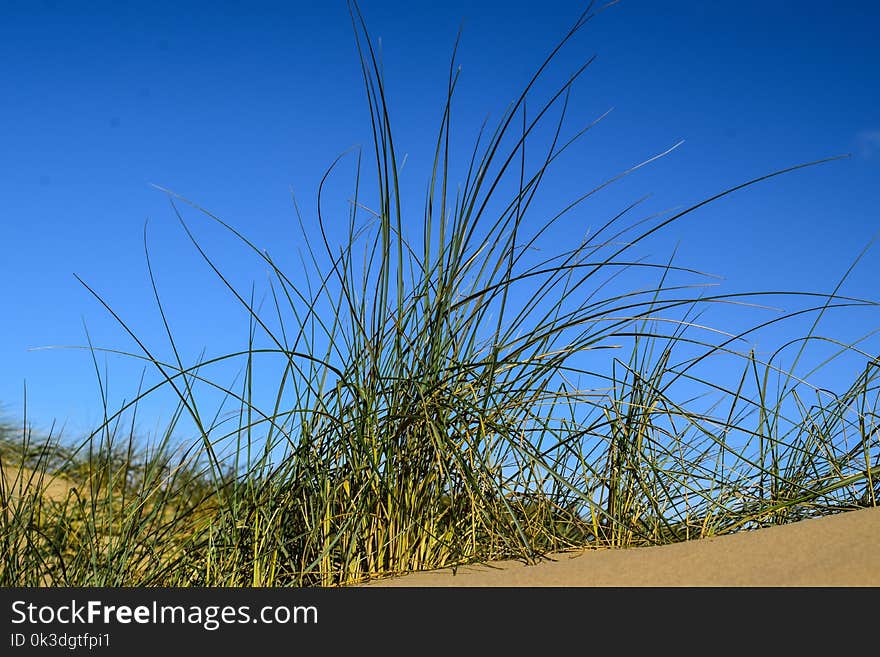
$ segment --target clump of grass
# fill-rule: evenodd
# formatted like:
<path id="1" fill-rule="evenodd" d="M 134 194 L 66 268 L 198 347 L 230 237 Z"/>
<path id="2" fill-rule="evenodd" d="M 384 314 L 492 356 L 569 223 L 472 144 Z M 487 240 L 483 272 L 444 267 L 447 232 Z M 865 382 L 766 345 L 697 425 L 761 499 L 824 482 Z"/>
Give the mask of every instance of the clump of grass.
<path id="1" fill-rule="evenodd" d="M 623 547 L 686 540 L 876 504 L 878 493 L 878 361 L 849 344 L 840 349 L 863 357 L 865 368 L 839 396 L 827 395 L 790 370 L 747 349 L 748 333 L 726 334 L 697 322 L 702 312 L 721 304 L 747 304 L 747 295 L 710 295 L 679 278 L 700 274 L 669 262 L 650 263 L 631 255 L 634 247 L 667 225 L 719 198 L 800 166 L 748 181 L 671 216 L 636 218 L 638 203 L 623 209 L 566 252 L 535 256 L 541 237 L 594 193 L 581 193 L 557 215 L 534 220 L 536 193 L 560 156 L 588 130 L 564 136 L 568 94 L 585 65 L 532 111 L 536 84 L 558 52 L 593 16 L 590 9 L 580 16 L 491 132 L 482 132 L 467 160 L 463 183 L 453 179 L 453 98 L 459 74 L 452 59 L 419 229 L 401 193 L 400 163 L 382 69 L 358 7 L 351 6 L 375 146 L 365 162 L 357 153 L 355 187 L 342 243 L 331 243 L 321 184 L 315 232 L 299 217 L 306 250 L 303 275 L 291 275 L 230 224 L 177 194 L 167 192 L 173 209 L 197 251 L 249 317 L 249 340 L 242 350 L 186 364 L 169 329 L 173 358 L 163 360 L 96 294 L 143 350 L 135 355 L 159 372 L 160 384 L 139 394 L 59 464 L 31 463 L 31 442 L 4 448 L 32 471 L 81 472 L 90 483 L 61 503 L 0 492 L 4 541 L 0 580 L 5 584 L 247 585 L 338 585 L 388 574 L 504 557 L 533 560 L 550 551 L 587 546 Z M 227 230 L 267 265 L 272 275 L 268 312 L 232 284 L 197 239 L 182 211 L 187 204 Z M 134 436 L 121 434 L 120 417 L 161 388 L 170 389 L 180 403 L 157 447 L 138 449 Z M 873 303 L 842 296 L 800 295 L 809 305 L 773 321 Z M 705 365 L 720 359 L 741 364 L 742 377 L 731 387 L 707 377 Z M 558 113 L 539 162 L 532 161 L 537 135 L 554 111 Z M 242 380 L 232 386 L 213 374 L 230 362 L 241 363 Z M 620 275 L 645 274 L 639 288 L 615 292 L 614 281 Z M 186 425 L 196 436 L 181 454 L 170 437 Z M 256 392 L 269 371 L 277 372 L 269 401 Z M 158 312 L 167 320 L 151 268 Z M 799 345 L 821 340 L 814 328 Z M 206 408 L 217 391 L 223 398 L 218 408 Z M 609 179 L 615 181 L 656 158 Z"/>
<path id="2" fill-rule="evenodd" d="M 216 506 L 217 486 L 192 457 L 171 446 L 167 439 L 148 449 L 117 424 L 74 446 L 53 431 L 38 438 L 27 425 L 18 432 L 7 426 L 0 436 L 0 564 L 0 586 L 75 586 L 86 582 L 96 586 L 153 585 L 168 581 L 164 569 L 178 567 L 188 544 L 210 520 L 210 509 Z"/>

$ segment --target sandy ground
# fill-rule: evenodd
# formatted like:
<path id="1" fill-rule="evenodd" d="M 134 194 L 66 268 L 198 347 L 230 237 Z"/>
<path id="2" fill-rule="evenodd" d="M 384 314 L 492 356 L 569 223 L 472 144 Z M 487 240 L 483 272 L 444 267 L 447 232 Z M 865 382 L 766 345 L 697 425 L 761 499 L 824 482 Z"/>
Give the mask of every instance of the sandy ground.
<path id="1" fill-rule="evenodd" d="M 880 586 L 880 508 L 871 508 L 770 528 L 664 546 L 615 550 L 601 550 L 561 554 L 533 566 L 512 561 L 460 568 L 455 575 L 449 570 L 431 571 L 371 582 L 372 586 L 440 587 L 447 586 L 495 587 L 586 586 Z"/>
<path id="2" fill-rule="evenodd" d="M 71 482 L 59 477 L 46 477 L 40 480 L 34 472 L 25 469 L 21 470 L 7 466 L 2 471 L 5 488 L 12 497 L 19 497 L 26 492 L 31 493 L 36 489 L 41 489 L 44 496 L 48 499 L 54 501 L 63 501 L 74 486 Z"/>

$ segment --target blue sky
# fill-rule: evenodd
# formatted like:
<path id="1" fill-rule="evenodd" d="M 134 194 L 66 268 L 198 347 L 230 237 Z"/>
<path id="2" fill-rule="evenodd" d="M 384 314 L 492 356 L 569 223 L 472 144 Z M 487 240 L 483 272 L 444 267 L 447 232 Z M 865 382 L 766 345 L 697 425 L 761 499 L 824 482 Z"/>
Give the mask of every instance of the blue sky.
<path id="1" fill-rule="evenodd" d="M 290 188 L 294 188 L 307 218 L 313 217 L 316 185 L 335 155 L 357 144 L 370 144 L 369 122 L 350 21 L 343 0 L 324 3 L 35 2 L 1 0 L 0 64 L 0 283 L 6 313 L 0 325 L 0 403 L 7 418 L 20 418 L 26 382 L 30 421 L 45 428 L 55 419 L 75 433 L 91 426 L 101 415 L 97 384 L 88 354 L 74 350 L 32 351 L 35 346 L 85 344 L 84 321 L 98 346 L 130 348 L 131 342 L 73 276 L 80 275 L 150 342 L 161 343 L 161 324 L 154 310 L 143 253 L 143 224 L 149 219 L 151 256 L 176 335 L 193 350 L 222 351 L 247 335 L 226 294 L 198 259 L 156 183 L 189 197 L 230 222 L 272 253 L 293 253 L 298 246 Z M 688 205 L 738 183 L 791 165 L 848 152 L 853 157 L 774 179 L 690 215 L 643 246 L 640 252 L 661 261 L 678 244 L 678 263 L 724 276 L 723 290 L 829 290 L 880 227 L 880 38 L 880 4 L 864 2 L 664 2 L 626 0 L 600 14 L 560 55 L 539 95 L 595 53 L 597 59 L 573 91 L 568 124 L 575 128 L 614 108 L 546 183 L 548 208 L 685 139 L 675 152 L 595 197 L 583 221 L 598 221 L 647 193 L 646 212 Z M 462 69 L 454 122 L 465 144 L 487 114 L 496 120 L 581 9 L 579 2 L 407 2 L 362 0 L 362 10 L 382 49 L 399 150 L 405 151 L 416 221 L 455 32 L 464 27 L 458 59 Z M 244 284 L 265 274 L 217 232 L 196 223 L 208 249 Z M 865 256 L 844 289 L 847 294 L 876 299 L 880 268 L 876 248 Z M 829 319 L 825 331 L 850 340 L 879 326 L 877 311 L 860 311 Z M 130 397 L 138 368 L 120 359 L 107 360 L 114 396 Z"/>

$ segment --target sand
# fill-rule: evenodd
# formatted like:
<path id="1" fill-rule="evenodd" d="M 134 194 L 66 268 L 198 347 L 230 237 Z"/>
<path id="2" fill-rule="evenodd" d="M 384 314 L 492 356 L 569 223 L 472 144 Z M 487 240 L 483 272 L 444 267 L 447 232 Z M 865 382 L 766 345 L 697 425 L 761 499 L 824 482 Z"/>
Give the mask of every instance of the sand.
<path id="1" fill-rule="evenodd" d="M 664 546 L 614 550 L 610 549 L 560 554 L 534 565 L 511 561 L 464 567 L 454 573 L 450 570 L 423 572 L 371 582 L 371 586 L 441 587 L 460 586 L 470 587 L 693 586 L 880 586 L 880 508 L 871 508 L 764 529 Z"/>
<path id="2" fill-rule="evenodd" d="M 42 479 L 33 471 L 25 469 L 20 470 L 6 465 L 2 471 L 6 491 L 13 498 L 20 497 L 24 494 L 31 494 L 35 490 L 41 490 L 43 496 L 47 499 L 60 502 L 67 498 L 69 491 L 75 486 L 72 482 L 60 477 L 46 476 Z"/>

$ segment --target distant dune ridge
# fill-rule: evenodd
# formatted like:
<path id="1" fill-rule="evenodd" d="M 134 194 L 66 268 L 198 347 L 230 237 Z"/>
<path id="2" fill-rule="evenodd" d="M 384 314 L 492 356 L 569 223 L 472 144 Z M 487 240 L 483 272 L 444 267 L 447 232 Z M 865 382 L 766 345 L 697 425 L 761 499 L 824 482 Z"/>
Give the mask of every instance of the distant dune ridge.
<path id="1" fill-rule="evenodd" d="M 763 529 L 663 546 L 614 550 L 608 549 L 555 555 L 551 560 L 528 566 L 514 560 L 460 568 L 454 575 L 451 569 L 417 573 L 369 583 L 378 586 L 442 587 L 447 586 L 499 587 L 586 586 L 880 586 L 880 511 L 880 507 L 860 510 Z"/>
<path id="2" fill-rule="evenodd" d="M 75 486 L 71 481 L 61 476 L 42 475 L 31 470 L 7 466 L 2 469 L 3 484 L 4 489 L 10 497 L 14 498 L 40 491 L 45 499 L 56 502 L 60 502 L 64 500 Z"/>

